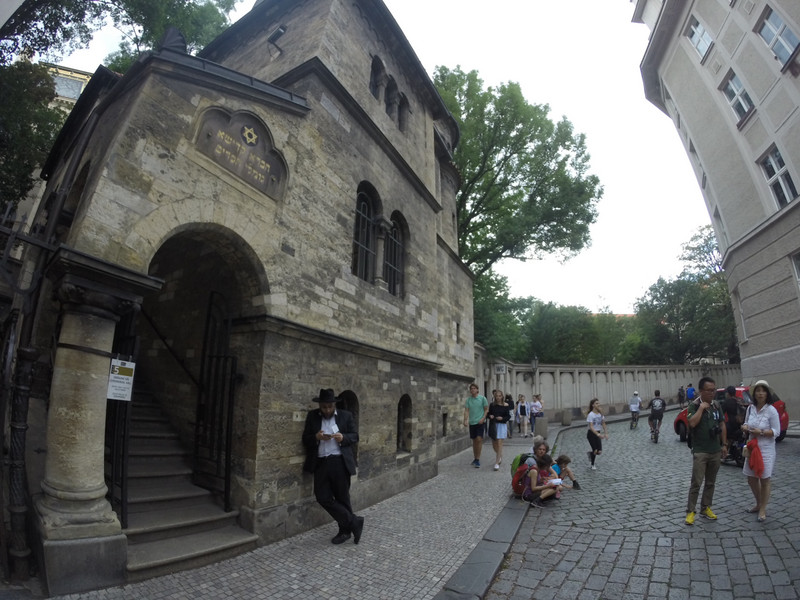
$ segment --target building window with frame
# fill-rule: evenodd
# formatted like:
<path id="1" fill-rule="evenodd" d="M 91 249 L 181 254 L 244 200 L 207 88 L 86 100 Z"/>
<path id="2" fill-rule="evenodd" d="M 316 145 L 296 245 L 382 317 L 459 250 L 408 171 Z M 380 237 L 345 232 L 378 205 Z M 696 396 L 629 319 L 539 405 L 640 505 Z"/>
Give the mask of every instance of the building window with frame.
<path id="1" fill-rule="evenodd" d="M 352 273 L 361 279 L 371 283 L 374 275 L 376 232 L 374 215 L 375 215 L 376 200 L 369 189 L 362 185 L 359 189 L 357 196 L 353 242 L 352 265 Z"/>
<path id="2" fill-rule="evenodd" d="M 393 295 L 398 296 L 402 296 L 403 286 L 404 256 L 404 226 L 402 218 L 396 213 L 392 215 L 391 224 L 391 229 L 386 233 L 384 252 L 383 277 L 387 284 L 388 291 Z"/>
<path id="3" fill-rule="evenodd" d="M 779 150 L 774 146 L 761 161 L 760 163 L 768 184 L 780 208 L 785 207 L 798 196 L 797 190 L 792 178 Z"/>
<path id="4" fill-rule="evenodd" d="M 799 286 L 800 284 L 800 253 L 797 253 L 792 256 L 792 261 L 794 268 L 795 277 L 797 280 Z"/>
<path id="5" fill-rule="evenodd" d="M 705 58 L 713 44 L 713 40 L 711 36 L 706 30 L 705 28 L 696 18 L 692 17 L 690 20 L 688 29 L 686 35 L 690 42 L 696 49 L 702 58 Z"/>
<path id="6" fill-rule="evenodd" d="M 722 90 L 729 104 L 740 122 L 752 112 L 754 105 L 752 101 L 739 78 L 735 73 L 731 72 L 723 84 Z"/>
<path id="7" fill-rule="evenodd" d="M 792 58 L 800 42 L 796 34 L 790 29 L 779 15 L 773 9 L 768 8 L 758 30 L 759 34 L 770 49 L 783 66 Z"/>

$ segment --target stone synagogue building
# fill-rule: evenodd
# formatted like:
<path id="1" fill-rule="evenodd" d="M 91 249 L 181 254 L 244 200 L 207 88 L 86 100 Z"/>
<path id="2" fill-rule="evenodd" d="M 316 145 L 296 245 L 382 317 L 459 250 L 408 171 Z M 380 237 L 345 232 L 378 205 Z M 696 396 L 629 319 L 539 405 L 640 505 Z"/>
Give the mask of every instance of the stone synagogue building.
<path id="1" fill-rule="evenodd" d="M 451 158 L 460 133 L 396 21 L 380 0 L 265 0 L 195 57 L 186 54 L 180 35 L 172 31 L 158 51 L 146 54 L 122 77 L 100 66 L 87 85 L 42 171 L 47 184 L 31 233 L 40 240 L 22 258 L 22 278 L 41 287 L 30 315 L 23 310 L 18 331 L 17 369 L 32 362 L 26 472 L 30 492 L 30 561 L 38 560 L 51 595 L 118 584 L 216 560 L 331 521 L 313 500 L 312 478 L 302 473 L 303 450 L 300 441 L 305 415 L 321 388 L 333 388 L 359 421 L 358 472 L 352 482 L 356 510 L 436 475 L 438 459 L 467 447 L 462 405 L 473 370 L 472 279 L 458 255 L 455 195 L 460 180 Z M 12 562 L 25 554 L 24 542 L 12 537 L 12 553 Z"/>

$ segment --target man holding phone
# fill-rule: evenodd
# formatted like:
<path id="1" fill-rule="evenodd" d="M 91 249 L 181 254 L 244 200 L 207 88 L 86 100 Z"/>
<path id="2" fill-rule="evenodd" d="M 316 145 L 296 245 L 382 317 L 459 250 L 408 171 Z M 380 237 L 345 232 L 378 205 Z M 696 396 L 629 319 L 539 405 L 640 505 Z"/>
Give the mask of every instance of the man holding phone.
<path id="1" fill-rule="evenodd" d="M 355 544 L 359 543 L 363 530 L 364 518 L 353 514 L 349 493 L 351 476 L 356 473 L 356 465 L 353 451 L 353 447 L 359 440 L 354 417 L 350 412 L 335 407 L 336 398 L 333 389 L 321 389 L 319 395 L 314 401 L 319 403 L 319 407 L 308 412 L 302 437 L 307 454 L 303 470 L 314 474 L 314 491 L 316 500 L 331 516 L 337 522 L 339 529 L 337 535 L 331 540 L 333 544 L 341 544 L 353 536 Z"/>

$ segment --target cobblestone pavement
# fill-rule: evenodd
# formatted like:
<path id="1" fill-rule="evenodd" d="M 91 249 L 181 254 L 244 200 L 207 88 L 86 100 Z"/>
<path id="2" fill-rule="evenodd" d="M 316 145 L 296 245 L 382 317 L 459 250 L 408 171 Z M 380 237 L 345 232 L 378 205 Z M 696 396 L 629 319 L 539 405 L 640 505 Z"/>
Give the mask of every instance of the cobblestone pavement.
<path id="1" fill-rule="evenodd" d="M 590 471 L 585 428 L 564 430 L 559 436 L 555 454 L 567 453 L 582 489 L 565 491 L 555 505 L 529 509 L 504 565 L 497 574 L 485 598 L 489 600 L 620 599 L 792 599 L 800 598 L 800 523 L 796 515 L 800 500 L 800 439 L 789 437 L 779 444 L 767 522 L 758 524 L 756 516 L 745 512 L 754 502 L 742 470 L 731 463 L 721 466 L 712 507 L 720 519 L 711 521 L 698 516 L 693 527 L 683 524 L 691 472 L 691 453 L 672 431 L 672 417 L 667 413 L 658 445 L 651 442 L 645 416 L 634 431 L 624 422 L 611 423 L 603 454 L 597 460 L 597 471 Z"/>
<path id="2" fill-rule="evenodd" d="M 162 599 L 218 600 L 222 598 L 281 600 L 285 599 L 318 598 L 328 600 L 360 599 L 367 600 L 413 600 L 433 598 L 473 549 L 508 500 L 510 492 L 510 459 L 530 445 L 530 440 L 516 438 L 508 443 L 519 447 L 506 451 L 507 460 L 498 473 L 492 470 L 494 455 L 490 442 L 484 445 L 481 469 L 471 467 L 471 449 L 439 462 L 439 475 L 409 490 L 358 512 L 366 518 L 363 538 L 358 546 L 350 541 L 336 547 L 329 542 L 336 532 L 335 522 L 258 549 L 244 555 L 206 567 L 174 574 L 120 587 L 60 597 L 73 600 Z"/>
<path id="3" fill-rule="evenodd" d="M 800 528 L 793 509 L 800 505 L 800 437 L 790 437 L 779 444 L 772 499 L 764 525 L 745 512 L 753 500 L 739 467 L 722 465 L 714 506 L 720 520 L 713 522 L 700 518 L 692 528 L 683 525 L 690 474 L 690 452 L 670 430 L 675 412 L 668 412 L 658 446 L 650 442 L 644 417 L 634 432 L 623 422 L 609 424 L 611 435 L 595 471 L 589 471 L 584 427 L 548 432 L 555 452 L 572 456 L 572 467 L 583 487 L 581 491 L 565 491 L 558 504 L 544 509 L 529 509 L 508 557 L 485 596 L 488 600 L 545 599 L 656 599 L 799 598 L 800 590 Z M 498 473 L 491 470 L 494 454 L 489 443 L 484 446 L 481 470 L 470 467 L 471 449 L 439 462 L 439 476 L 360 512 L 367 519 L 361 544 L 330 545 L 336 527 L 332 523 L 221 563 L 120 587 L 60 597 L 69 600 L 270 598 L 275 600 L 302 598 L 377 600 L 433 599 L 465 561 L 509 499 L 510 477 L 508 464 L 514 455 L 528 449 L 532 440 L 518 437 L 506 441 L 505 461 Z M 42 595 L 34 579 L 24 588 L 0 584 L 0 597 L 28 600 Z"/>

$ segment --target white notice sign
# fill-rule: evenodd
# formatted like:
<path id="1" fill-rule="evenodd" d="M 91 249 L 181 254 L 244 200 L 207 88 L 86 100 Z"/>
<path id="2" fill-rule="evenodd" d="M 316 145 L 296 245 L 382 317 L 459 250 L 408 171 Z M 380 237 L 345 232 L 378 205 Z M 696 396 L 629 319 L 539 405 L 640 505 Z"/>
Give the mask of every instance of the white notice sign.
<path id="1" fill-rule="evenodd" d="M 135 363 L 112 359 L 111 364 L 108 385 L 107 398 L 114 400 L 130 401 L 132 396 L 133 380 L 134 377 Z"/>

